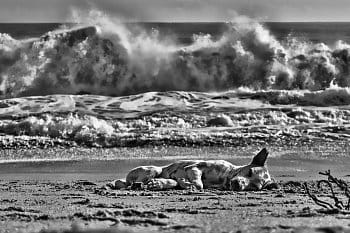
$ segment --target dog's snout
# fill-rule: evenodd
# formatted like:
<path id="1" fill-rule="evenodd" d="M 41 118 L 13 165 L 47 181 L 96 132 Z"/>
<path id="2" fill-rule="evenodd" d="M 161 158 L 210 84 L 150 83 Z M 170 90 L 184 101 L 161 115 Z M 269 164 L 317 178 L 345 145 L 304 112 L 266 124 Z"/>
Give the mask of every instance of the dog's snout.
<path id="1" fill-rule="evenodd" d="M 242 191 L 246 188 L 247 184 L 247 180 L 245 178 L 241 177 L 237 177 L 237 178 L 231 180 L 230 183 L 230 187 L 232 191 Z"/>
<path id="2" fill-rule="evenodd" d="M 250 180 L 244 177 L 237 177 L 235 178 L 230 180 L 229 186 L 230 190 L 235 191 L 257 191 L 262 189 L 265 188 L 261 181 L 257 179 L 253 180 Z"/>
<path id="3" fill-rule="evenodd" d="M 240 189 L 240 182 L 236 179 L 234 179 L 230 181 L 230 187 L 232 191 L 239 191 Z"/>

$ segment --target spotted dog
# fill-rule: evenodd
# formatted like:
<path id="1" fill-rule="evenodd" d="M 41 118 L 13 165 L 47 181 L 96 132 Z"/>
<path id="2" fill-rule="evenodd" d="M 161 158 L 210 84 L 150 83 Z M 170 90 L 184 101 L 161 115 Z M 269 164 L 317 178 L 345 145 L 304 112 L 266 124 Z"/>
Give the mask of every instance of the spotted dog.
<path id="1" fill-rule="evenodd" d="M 187 189 L 197 189 L 199 190 L 209 188 L 224 190 L 241 191 L 255 191 L 265 189 L 277 188 L 278 187 L 271 177 L 268 170 L 265 165 L 268 156 L 268 152 L 265 147 L 254 157 L 250 164 L 241 166 L 234 165 L 224 160 L 181 160 L 162 167 L 156 166 L 140 166 L 133 169 L 128 173 L 125 180 L 118 180 L 111 182 L 108 186 L 115 189 L 129 188 L 138 185 L 145 189 L 152 190 Z"/>

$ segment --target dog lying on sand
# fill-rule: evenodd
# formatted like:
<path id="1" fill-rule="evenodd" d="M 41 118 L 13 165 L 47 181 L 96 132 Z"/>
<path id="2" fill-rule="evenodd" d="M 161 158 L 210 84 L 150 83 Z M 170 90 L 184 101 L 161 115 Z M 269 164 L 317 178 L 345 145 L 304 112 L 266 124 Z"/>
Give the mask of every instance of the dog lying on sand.
<path id="1" fill-rule="evenodd" d="M 271 177 L 265 165 L 268 156 L 268 152 L 265 147 L 255 156 L 250 164 L 241 166 L 234 165 L 224 160 L 181 160 L 162 167 L 156 166 L 140 166 L 133 169 L 128 173 L 125 180 L 116 180 L 106 185 L 113 189 L 118 189 L 129 188 L 134 189 L 141 188 L 149 190 L 191 189 L 214 189 L 238 191 L 256 191 L 264 189 L 269 189 L 278 188 L 278 186 Z"/>

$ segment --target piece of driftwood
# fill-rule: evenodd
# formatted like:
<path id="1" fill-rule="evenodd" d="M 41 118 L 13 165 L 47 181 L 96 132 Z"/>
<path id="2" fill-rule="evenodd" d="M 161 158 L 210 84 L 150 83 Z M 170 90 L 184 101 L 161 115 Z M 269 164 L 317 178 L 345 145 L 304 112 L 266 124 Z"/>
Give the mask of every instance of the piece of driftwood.
<path id="1" fill-rule="evenodd" d="M 337 213 L 350 214 L 350 192 L 348 184 L 343 180 L 337 178 L 331 175 L 330 170 L 323 172 L 318 173 L 327 177 L 327 179 L 318 181 L 317 184 L 317 188 L 320 189 L 322 185 L 326 185 L 330 191 L 330 195 L 328 197 L 332 200 L 330 201 L 322 200 L 311 192 L 306 182 L 304 183 L 304 187 L 306 192 L 311 199 L 318 205 L 328 210 L 332 213 Z M 336 188 L 342 191 L 343 197 L 342 197 L 334 191 Z M 343 201 L 345 195 L 346 200 L 347 199 L 345 204 Z"/>

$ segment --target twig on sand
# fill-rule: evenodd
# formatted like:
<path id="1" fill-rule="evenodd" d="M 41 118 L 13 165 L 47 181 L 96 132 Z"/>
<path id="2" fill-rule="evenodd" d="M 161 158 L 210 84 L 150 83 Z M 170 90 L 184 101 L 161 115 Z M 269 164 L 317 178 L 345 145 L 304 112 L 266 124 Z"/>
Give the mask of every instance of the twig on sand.
<path id="1" fill-rule="evenodd" d="M 322 207 L 327 209 L 329 213 L 335 213 L 350 214 L 350 192 L 348 184 L 343 180 L 337 178 L 331 175 L 330 170 L 327 171 L 318 173 L 321 175 L 327 176 L 327 180 L 321 180 L 317 182 L 317 188 L 320 189 L 322 184 L 326 185 L 329 189 L 330 189 L 331 193 L 328 197 L 332 199 L 334 203 L 334 204 L 329 201 L 322 200 L 314 194 L 310 192 L 310 190 L 306 182 L 304 183 L 304 187 L 308 195 L 315 203 L 316 204 Z M 347 199 L 347 201 L 346 205 L 344 205 L 343 201 L 337 196 L 334 190 L 336 187 L 341 190 Z"/>

